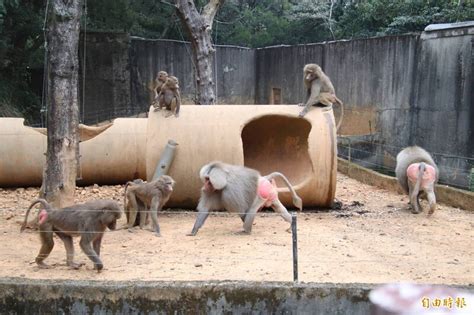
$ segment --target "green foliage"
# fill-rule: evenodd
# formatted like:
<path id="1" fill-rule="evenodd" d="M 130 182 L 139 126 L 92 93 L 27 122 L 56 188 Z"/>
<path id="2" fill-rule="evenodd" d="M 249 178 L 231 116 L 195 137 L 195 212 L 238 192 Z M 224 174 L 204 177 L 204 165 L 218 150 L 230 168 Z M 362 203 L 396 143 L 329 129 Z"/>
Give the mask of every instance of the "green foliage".
<path id="1" fill-rule="evenodd" d="M 441 1 L 413 0 L 409 1 L 403 0 L 365 0 L 367 1 L 352 2 L 344 8 L 343 12 L 338 21 L 337 38 L 362 38 L 370 36 L 408 33 L 409 32 L 420 32 L 428 25 L 432 23 L 449 23 L 470 20 L 474 20 L 473 4 L 470 2 L 460 6 L 458 1 Z"/>
<path id="2" fill-rule="evenodd" d="M 281 19 L 275 15 L 275 10 L 281 7 L 281 3 L 286 1 L 277 1 L 263 0 L 261 1 L 242 1 L 226 2 L 217 15 L 215 22 L 213 38 L 217 38 L 216 42 L 220 44 L 229 44 L 254 47 L 269 45 L 273 43 L 276 38 L 284 37 L 283 33 L 288 26 L 286 21 Z"/>
<path id="3" fill-rule="evenodd" d="M 147 38 L 152 38 L 156 39 L 165 37 L 175 39 L 181 39 L 177 27 L 179 23 L 172 6 L 164 4 L 156 0 L 135 1 L 131 0 L 99 0 L 91 1 L 89 0 L 87 13 L 88 30 L 93 31 L 126 32 L 132 35 Z"/>
<path id="4" fill-rule="evenodd" d="M 239 1 L 227 1 L 218 14 L 218 20 L 226 22 L 219 23 L 217 33 L 218 43 L 232 44 L 256 47 L 269 45 L 306 43 L 337 39 L 367 38 L 366 37 L 422 31 L 429 23 L 446 23 L 470 20 L 474 20 L 474 7 L 472 1 L 466 1 L 461 5 L 459 1 L 423 0 L 361 0 L 357 1 L 341 0 L 306 0 L 292 1 L 288 0 L 268 1 L 237 0 Z"/>
<path id="5" fill-rule="evenodd" d="M 21 113 L 26 119 L 31 121 L 39 116 L 40 102 L 40 98 L 35 91 L 35 87 L 42 84 L 31 79 L 34 73 L 34 69 L 42 66 L 43 52 L 43 37 L 42 32 L 43 18 L 43 1 L 37 0 L 22 1 L 14 0 L 0 0 L 0 114 L 17 115 Z"/>
<path id="6" fill-rule="evenodd" d="M 97 0 L 95 1 L 87 1 L 87 14 L 88 26 L 89 30 L 102 31 L 128 32 L 134 23 L 135 13 L 130 8 L 128 0 Z"/>
<path id="7" fill-rule="evenodd" d="M 474 7 L 470 2 L 470 6 L 459 6 L 456 2 L 436 1 L 432 1 L 430 5 L 427 1 L 419 1 L 404 2 L 400 4 L 398 15 L 394 17 L 389 25 L 384 29 L 384 33 L 389 34 L 399 34 L 414 31 L 422 31 L 427 25 L 435 23 L 449 23 L 474 19 Z"/>

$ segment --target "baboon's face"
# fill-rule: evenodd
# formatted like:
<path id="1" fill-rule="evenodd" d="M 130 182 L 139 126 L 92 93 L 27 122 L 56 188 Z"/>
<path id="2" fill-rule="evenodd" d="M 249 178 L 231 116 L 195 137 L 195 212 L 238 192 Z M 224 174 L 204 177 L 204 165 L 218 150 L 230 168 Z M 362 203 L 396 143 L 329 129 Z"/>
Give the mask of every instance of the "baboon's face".
<path id="1" fill-rule="evenodd" d="M 160 71 L 158 74 L 158 80 L 162 82 L 165 82 L 168 76 L 167 72 L 163 71 Z"/>
<path id="2" fill-rule="evenodd" d="M 314 64 L 309 64 L 304 67 L 304 76 L 306 81 L 309 82 L 310 82 L 318 78 L 321 71 L 321 69 L 318 65 Z"/>

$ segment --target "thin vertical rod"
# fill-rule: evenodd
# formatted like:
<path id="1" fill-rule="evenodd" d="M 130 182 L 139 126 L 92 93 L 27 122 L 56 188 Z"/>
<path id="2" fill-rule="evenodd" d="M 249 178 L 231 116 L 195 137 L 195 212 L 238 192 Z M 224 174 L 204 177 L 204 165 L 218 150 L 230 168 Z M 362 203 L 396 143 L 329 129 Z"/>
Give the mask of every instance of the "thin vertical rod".
<path id="1" fill-rule="evenodd" d="M 291 228 L 292 232 L 292 239 L 293 259 L 293 278 L 296 283 L 298 280 L 298 258 L 297 237 L 297 217 L 295 213 L 293 211 L 292 216 Z"/>

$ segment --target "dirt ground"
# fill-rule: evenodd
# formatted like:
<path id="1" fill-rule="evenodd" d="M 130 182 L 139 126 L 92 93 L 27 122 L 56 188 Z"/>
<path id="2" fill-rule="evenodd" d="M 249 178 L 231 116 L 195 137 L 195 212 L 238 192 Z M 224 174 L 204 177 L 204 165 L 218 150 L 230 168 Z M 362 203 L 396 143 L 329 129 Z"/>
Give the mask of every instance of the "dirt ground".
<path id="1" fill-rule="evenodd" d="M 237 215 L 217 213 L 211 215 L 196 237 L 185 236 L 192 228 L 196 213 L 188 212 L 167 211 L 159 215 L 162 237 L 156 237 L 150 231 L 142 230 L 131 233 L 125 230 L 109 232 L 105 235 L 101 254 L 105 267 L 101 274 L 92 270 L 92 264 L 80 250 L 76 240 L 76 261 L 86 263 L 80 270 L 69 270 L 65 264 L 65 250 L 58 238 L 51 256 L 45 261 L 51 265 L 51 269 L 38 269 L 33 262 L 39 248 L 37 231 L 28 230 L 20 235 L 18 221 L 22 220 L 27 206 L 37 196 L 38 188 L 0 189 L 0 203 L 3 208 L 0 212 L 0 266 L 0 277 L 20 277 L 41 279 L 136 280 L 226 280 L 292 281 L 292 249 L 291 234 L 286 232 L 288 224 L 271 212 L 259 213 L 251 236 L 233 234 L 241 229 L 241 222 Z M 425 214 L 412 215 L 407 208 L 407 197 L 366 185 L 338 173 L 337 199 L 342 202 L 341 210 L 315 211 L 298 214 L 298 235 L 299 279 L 304 282 L 379 283 L 398 281 L 412 281 L 420 283 L 457 284 L 474 284 L 474 212 L 440 205 L 432 218 Z M 113 198 L 122 203 L 123 186 L 95 186 L 77 189 L 77 202 L 97 198 Z M 126 221 L 121 219 L 120 226 Z"/>

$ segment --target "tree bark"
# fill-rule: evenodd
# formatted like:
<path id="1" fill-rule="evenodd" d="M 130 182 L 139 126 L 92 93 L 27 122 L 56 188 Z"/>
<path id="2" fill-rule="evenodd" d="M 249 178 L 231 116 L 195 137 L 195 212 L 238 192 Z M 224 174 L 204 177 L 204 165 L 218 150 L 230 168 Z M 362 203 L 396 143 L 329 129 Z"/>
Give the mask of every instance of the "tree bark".
<path id="1" fill-rule="evenodd" d="M 46 165 L 43 181 L 44 197 L 56 207 L 62 207 L 73 203 L 75 190 L 78 161 L 78 108 L 78 72 L 79 64 L 78 55 L 80 24 L 80 18 L 82 14 L 82 0 L 53 0 L 50 4 L 48 15 L 47 34 L 48 72 L 47 83 L 47 102 L 48 106 L 47 119 L 47 142 Z"/>
<path id="2" fill-rule="evenodd" d="M 203 9 L 201 15 L 197 10 L 193 0 L 175 0 L 175 5 L 179 16 L 188 33 L 190 38 L 193 56 L 192 55 L 195 71 L 195 77 L 197 89 L 197 104 L 214 104 L 216 99 L 214 91 L 214 85 L 212 71 L 212 57 L 215 52 L 211 39 L 211 34 L 212 26 L 215 15 L 220 7 L 224 2 L 224 0 L 210 0 Z"/>

